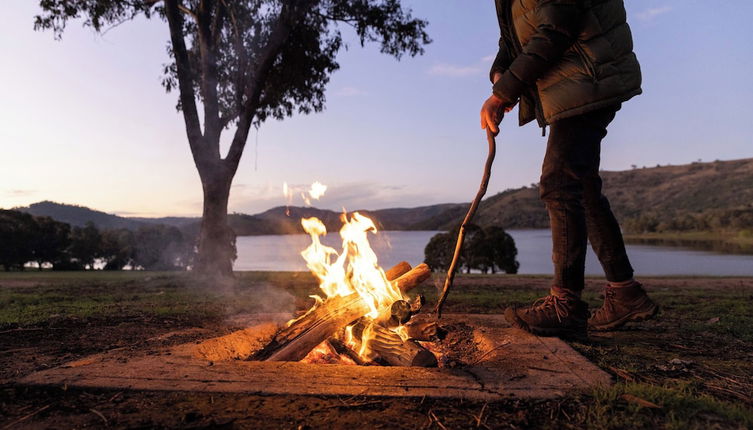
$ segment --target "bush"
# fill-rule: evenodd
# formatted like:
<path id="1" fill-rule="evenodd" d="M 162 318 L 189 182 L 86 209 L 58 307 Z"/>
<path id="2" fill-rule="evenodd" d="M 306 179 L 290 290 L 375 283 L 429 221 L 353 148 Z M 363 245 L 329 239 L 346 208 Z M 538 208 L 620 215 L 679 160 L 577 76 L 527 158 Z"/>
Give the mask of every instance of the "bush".
<path id="1" fill-rule="evenodd" d="M 474 225 L 469 225 L 466 230 L 465 240 L 458 264 L 458 268 L 465 268 L 466 272 L 473 270 L 478 270 L 484 273 L 502 271 L 511 274 L 517 273 L 520 264 L 516 261 L 517 249 L 513 238 L 500 227 L 493 226 L 482 229 Z M 433 271 L 445 271 L 449 269 L 454 252 L 459 226 L 448 233 L 440 233 L 431 238 L 425 249 L 425 262 Z"/>

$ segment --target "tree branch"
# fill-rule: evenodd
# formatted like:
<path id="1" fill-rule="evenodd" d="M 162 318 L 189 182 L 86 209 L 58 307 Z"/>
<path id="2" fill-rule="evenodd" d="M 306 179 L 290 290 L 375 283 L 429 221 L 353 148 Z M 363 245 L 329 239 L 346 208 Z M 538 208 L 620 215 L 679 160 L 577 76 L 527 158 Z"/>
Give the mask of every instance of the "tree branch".
<path id="1" fill-rule="evenodd" d="M 194 75 L 190 64 L 183 34 L 184 27 L 182 13 L 181 15 L 179 0 L 165 0 L 165 11 L 169 26 L 173 53 L 175 58 L 180 97 L 181 109 L 184 117 L 187 135 L 194 160 L 201 174 L 207 161 L 207 155 L 203 143 L 203 137 L 196 105 L 196 98 L 193 85 L 193 79 Z"/>
<path id="2" fill-rule="evenodd" d="M 262 50 L 253 68 L 249 73 L 252 78 L 245 87 L 244 92 L 246 98 L 242 109 L 239 113 L 238 127 L 224 162 L 227 164 L 227 168 L 234 174 L 237 168 L 247 140 L 249 130 L 256 112 L 268 76 L 279 54 L 295 26 L 320 0 L 292 0 L 284 2 L 279 16 L 274 28 L 270 35 L 266 45 Z"/>
<path id="3" fill-rule="evenodd" d="M 217 54 L 214 42 L 216 35 L 212 33 L 212 16 L 215 0 L 202 0 L 199 4 L 197 17 L 198 41 L 199 47 L 201 74 L 201 90 L 204 109 L 204 134 L 207 146 L 213 157 L 219 159 L 219 139 L 221 132 L 218 94 L 217 61 Z"/>

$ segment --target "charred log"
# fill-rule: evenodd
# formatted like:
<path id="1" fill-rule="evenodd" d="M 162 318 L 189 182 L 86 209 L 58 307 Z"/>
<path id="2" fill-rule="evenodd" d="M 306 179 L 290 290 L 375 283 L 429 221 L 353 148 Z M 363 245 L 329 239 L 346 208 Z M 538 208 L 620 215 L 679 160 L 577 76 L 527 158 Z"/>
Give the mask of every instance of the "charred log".
<path id="1" fill-rule="evenodd" d="M 441 327 L 434 321 L 414 321 L 405 325 L 409 338 L 421 341 L 435 341 L 444 339 L 448 331 Z"/>

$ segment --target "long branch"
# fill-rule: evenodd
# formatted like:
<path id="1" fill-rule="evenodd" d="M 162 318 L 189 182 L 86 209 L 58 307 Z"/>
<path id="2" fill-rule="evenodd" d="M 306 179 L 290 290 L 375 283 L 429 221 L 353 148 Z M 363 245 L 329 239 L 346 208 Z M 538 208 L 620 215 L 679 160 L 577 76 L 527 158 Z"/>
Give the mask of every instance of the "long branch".
<path id="1" fill-rule="evenodd" d="M 181 107 L 184 118 L 189 143 L 195 162 L 201 173 L 207 160 L 196 103 L 196 97 L 193 86 L 193 72 L 189 60 L 183 33 L 184 29 L 183 18 L 180 8 L 179 0 L 165 0 L 165 11 L 169 26 L 173 53 L 176 63 L 176 69 L 178 78 Z"/>
<path id="2" fill-rule="evenodd" d="M 448 270 L 443 289 L 436 306 L 437 319 L 441 318 L 443 306 L 453 284 L 456 270 L 463 244 L 466 228 L 470 224 L 487 189 L 488 183 L 490 178 L 492 165 L 496 154 L 496 144 L 495 137 L 490 130 L 487 129 L 488 153 L 483 172 L 482 180 L 476 195 L 470 206 L 468 211 L 460 227 L 452 260 Z"/>
<path id="3" fill-rule="evenodd" d="M 218 96 L 217 59 L 217 54 L 213 38 L 217 36 L 212 33 L 212 12 L 214 8 L 214 0 L 202 0 L 199 5 L 197 25 L 201 72 L 201 89 L 204 108 L 204 134 L 208 148 L 214 159 L 219 159 L 219 139 L 221 131 L 220 124 L 220 113 Z"/>

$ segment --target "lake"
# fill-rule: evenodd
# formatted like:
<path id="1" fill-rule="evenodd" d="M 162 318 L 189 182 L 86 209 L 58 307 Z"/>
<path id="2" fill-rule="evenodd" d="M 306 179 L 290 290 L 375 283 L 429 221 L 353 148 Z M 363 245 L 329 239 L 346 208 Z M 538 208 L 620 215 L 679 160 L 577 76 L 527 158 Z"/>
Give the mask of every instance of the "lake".
<path id="1" fill-rule="evenodd" d="M 629 244 L 627 250 L 638 276 L 693 275 L 734 276 L 753 276 L 753 255 L 738 255 L 670 246 Z M 245 236 L 237 238 L 238 257 L 234 266 L 234 270 L 271 271 L 307 271 L 299 252 L 310 244 L 310 236 L 302 235 Z M 378 256 L 380 265 L 387 268 L 403 260 L 415 265 L 423 261 L 423 251 L 430 238 L 438 232 L 430 231 L 385 231 L 371 236 L 371 244 Z M 520 264 L 520 274 L 548 274 L 552 273 L 551 252 L 551 236 L 549 230 L 508 230 L 515 240 Z M 603 275 L 594 253 L 589 249 L 586 266 L 586 275 Z M 341 246 L 339 234 L 331 233 L 321 239 L 323 243 L 339 250 Z"/>

